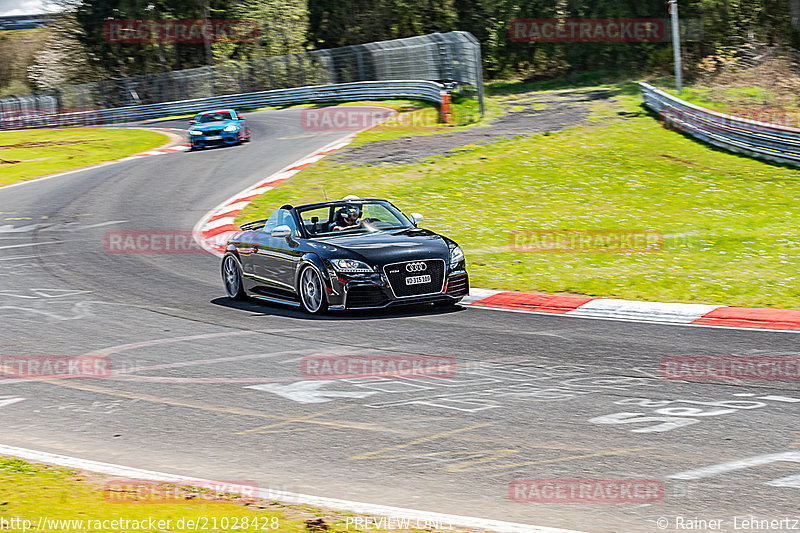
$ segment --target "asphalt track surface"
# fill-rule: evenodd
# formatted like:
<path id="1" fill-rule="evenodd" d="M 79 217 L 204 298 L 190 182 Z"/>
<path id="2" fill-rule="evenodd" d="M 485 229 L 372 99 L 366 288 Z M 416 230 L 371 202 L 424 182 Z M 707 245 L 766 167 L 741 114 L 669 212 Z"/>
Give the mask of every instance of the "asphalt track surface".
<path id="1" fill-rule="evenodd" d="M 445 312 L 424 308 L 311 317 L 288 308 L 230 301 L 223 295 L 218 258 L 209 254 L 112 254 L 105 251 L 102 241 L 107 230 L 189 230 L 206 211 L 244 188 L 346 134 L 303 132 L 297 109 L 250 113 L 253 141 L 242 146 L 144 158 L 0 190 L 0 355 L 53 355 L 108 354 L 116 373 L 104 379 L 34 381 L 0 377 L 0 443 L 141 468 L 217 480 L 254 481 L 261 487 L 417 509 L 596 532 L 676 531 L 676 517 L 723 520 L 720 531 L 735 531 L 734 516 L 749 515 L 772 519 L 797 516 L 800 484 L 800 397 L 798 381 L 683 382 L 660 379 L 658 361 L 667 356 L 799 355 L 798 334 L 634 323 L 515 313 L 474 308 Z M 309 355 L 366 354 L 452 356 L 460 366 L 453 380 L 315 381 L 302 378 L 299 359 Z M 520 503 L 509 498 L 509 484 L 516 479 L 654 479 L 664 482 L 664 500 L 651 503 Z M 683 472 L 772 454 L 756 464 L 738 463 L 684 480 L 669 477 Z M 615 413 L 639 413 L 628 423 L 598 423 L 622 419 Z M 661 517 L 668 518 L 668 528 L 656 527 Z M 183 120 L 162 124 L 183 128 Z"/>

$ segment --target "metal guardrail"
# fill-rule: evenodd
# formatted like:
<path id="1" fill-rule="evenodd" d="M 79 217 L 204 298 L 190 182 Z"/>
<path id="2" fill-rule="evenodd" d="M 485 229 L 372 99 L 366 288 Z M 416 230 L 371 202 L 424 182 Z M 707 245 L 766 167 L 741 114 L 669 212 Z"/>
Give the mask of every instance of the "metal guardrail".
<path id="1" fill-rule="evenodd" d="M 16 107 L 10 110 L 7 104 L 0 108 L 0 129 L 15 129 L 53 127 L 130 122 L 177 115 L 187 115 L 214 108 L 229 108 L 248 109 L 271 106 L 291 105 L 300 103 L 339 102 L 367 100 L 411 99 L 442 103 L 441 91 L 445 87 L 437 82 L 421 80 L 400 80 L 396 81 L 366 81 L 349 83 L 321 85 L 226 95 L 171 102 L 139 105 L 115 108 L 62 113 L 55 99 L 50 96 L 23 97 L 14 99 Z"/>
<path id="2" fill-rule="evenodd" d="M 710 144 L 735 152 L 780 163 L 787 163 L 800 166 L 800 129 L 757 121 L 734 116 L 706 109 L 687 102 L 645 83 L 639 83 L 645 104 L 659 115 L 667 127 L 687 133 Z"/>

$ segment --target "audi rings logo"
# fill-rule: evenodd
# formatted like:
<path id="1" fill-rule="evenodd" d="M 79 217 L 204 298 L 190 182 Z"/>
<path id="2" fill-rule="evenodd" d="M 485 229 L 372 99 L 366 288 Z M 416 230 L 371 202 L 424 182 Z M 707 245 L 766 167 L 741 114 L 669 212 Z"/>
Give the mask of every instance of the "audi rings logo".
<path id="1" fill-rule="evenodd" d="M 421 272 L 426 271 L 427 267 L 426 263 L 422 262 L 412 262 L 414 263 L 408 263 L 405 268 L 407 272 Z"/>

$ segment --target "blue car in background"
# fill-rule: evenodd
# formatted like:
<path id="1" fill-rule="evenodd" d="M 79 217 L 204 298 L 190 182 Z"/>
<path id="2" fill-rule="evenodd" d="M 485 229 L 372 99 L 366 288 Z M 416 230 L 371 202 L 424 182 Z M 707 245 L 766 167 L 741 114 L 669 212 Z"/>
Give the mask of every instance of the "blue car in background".
<path id="1" fill-rule="evenodd" d="M 232 145 L 250 141 L 251 134 L 250 129 L 243 116 L 232 109 L 220 109 L 200 112 L 190 122 L 188 132 L 192 150 L 204 148 L 209 146 Z"/>

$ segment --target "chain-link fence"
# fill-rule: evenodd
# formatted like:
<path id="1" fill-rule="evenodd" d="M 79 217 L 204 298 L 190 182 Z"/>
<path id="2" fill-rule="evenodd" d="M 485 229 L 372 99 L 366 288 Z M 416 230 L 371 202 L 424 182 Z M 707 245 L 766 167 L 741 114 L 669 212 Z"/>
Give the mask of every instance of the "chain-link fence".
<path id="1" fill-rule="evenodd" d="M 480 49 L 477 39 L 468 32 L 449 32 L 322 50 L 244 61 L 223 63 L 218 65 L 135 77 L 115 79 L 58 88 L 45 97 L 14 97 L 0 100 L 0 119 L 4 125 L 13 117 L 13 122 L 20 123 L 19 117 L 37 111 L 40 105 L 52 112 L 54 97 L 61 112 L 107 109 L 190 100 L 235 94 L 328 84 L 337 84 L 362 81 L 421 80 L 440 82 L 463 96 L 477 99 L 483 116 L 483 90 Z"/>

